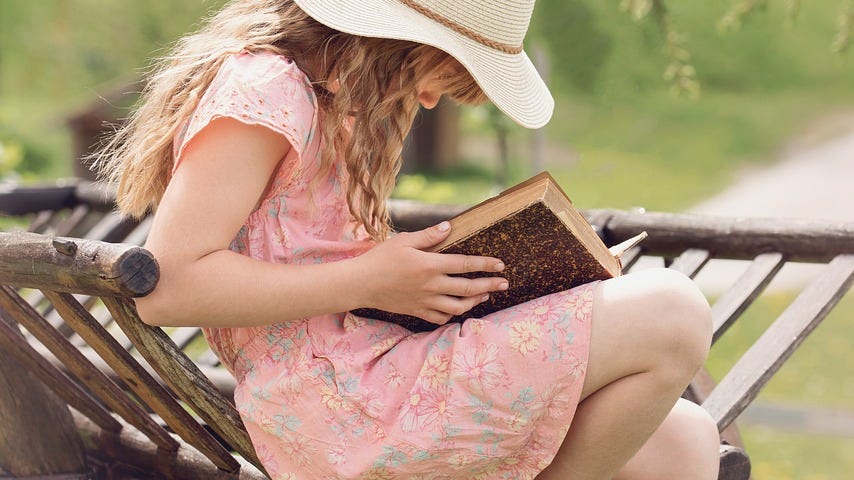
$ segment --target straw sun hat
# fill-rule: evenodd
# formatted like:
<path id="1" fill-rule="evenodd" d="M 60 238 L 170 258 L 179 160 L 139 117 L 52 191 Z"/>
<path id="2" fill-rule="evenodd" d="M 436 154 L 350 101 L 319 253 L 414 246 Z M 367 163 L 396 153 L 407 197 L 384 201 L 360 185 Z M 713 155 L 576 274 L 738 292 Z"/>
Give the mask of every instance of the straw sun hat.
<path id="1" fill-rule="evenodd" d="M 522 42 L 530 21 L 535 0 L 294 0 L 305 12 L 319 22 L 339 31 L 361 36 L 407 40 L 430 45 L 440 49 L 455 57 L 470 73 L 496 106 L 515 121 L 528 128 L 538 128 L 547 123 L 551 117 L 554 103 L 547 87 L 522 49 Z"/>

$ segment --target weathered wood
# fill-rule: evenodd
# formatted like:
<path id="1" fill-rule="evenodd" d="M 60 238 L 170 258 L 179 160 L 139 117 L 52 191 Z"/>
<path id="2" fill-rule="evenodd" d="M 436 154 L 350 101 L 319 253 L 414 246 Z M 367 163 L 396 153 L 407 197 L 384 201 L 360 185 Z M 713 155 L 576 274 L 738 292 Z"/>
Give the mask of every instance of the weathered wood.
<path id="1" fill-rule="evenodd" d="M 708 250 L 693 248 L 683 252 L 667 267 L 680 272 L 692 279 L 709 260 L 710 256 Z"/>
<path id="2" fill-rule="evenodd" d="M 69 405 L 89 417 L 101 427 L 106 430 L 115 431 L 121 428 L 111 415 L 85 391 L 65 374 L 54 367 L 48 360 L 41 356 L 30 346 L 19 332 L 4 321 L 0 321 L 0 347 L 4 352 L 4 357 L 13 359 L 49 387 Z M 6 312 L 10 314 L 14 319 L 14 312 Z"/>
<path id="3" fill-rule="evenodd" d="M 59 291 L 72 291 L 78 293 L 103 296 L 107 295 L 142 296 L 152 291 L 159 277 L 159 270 L 152 254 L 140 247 L 118 244 L 109 244 L 95 241 L 57 237 L 53 238 L 43 235 L 24 232 L 0 233 L 0 284 L 8 284 L 20 287 Z M 57 242 L 71 242 L 77 246 L 74 255 L 64 255 L 53 244 Z"/>
<path id="4" fill-rule="evenodd" d="M 146 469 L 154 478 L 174 480 L 269 480 L 266 476 L 252 465 L 242 459 L 235 459 L 238 465 L 234 471 L 224 471 L 211 464 L 206 457 L 182 442 L 178 450 L 172 453 L 167 453 L 157 449 L 142 435 L 130 428 L 125 428 L 119 433 L 104 432 L 83 416 L 75 413 L 74 420 L 83 438 L 87 453 L 93 457 L 102 459 L 106 462 L 120 462 Z"/>
<path id="5" fill-rule="evenodd" d="M 854 255 L 839 255 L 828 264 L 823 274 L 810 284 L 760 337 L 730 370 L 702 405 L 707 409 L 722 429 L 728 425 L 740 414 L 809 334 L 813 331 L 848 290 L 854 280 Z"/>
<path id="6" fill-rule="evenodd" d="M 612 244 L 628 239 L 639 231 L 646 230 L 650 236 L 643 243 L 645 250 L 655 255 L 676 256 L 686 249 L 697 248 L 709 250 L 712 256 L 720 258 L 751 259 L 762 253 L 781 252 L 789 261 L 827 262 L 837 254 L 854 254 L 854 223 L 837 223 L 814 221 L 758 218 L 733 218 L 683 214 L 652 213 L 636 214 L 615 210 L 605 229 L 608 243 Z M 596 212 L 589 211 L 584 214 L 588 216 Z"/>
<path id="7" fill-rule="evenodd" d="M 239 415 L 232 404 L 223 398 L 216 388 L 203 374 L 199 369 L 174 343 L 161 329 L 149 326 L 140 321 L 132 300 L 122 297 L 102 299 L 116 321 L 128 337 L 132 339 L 138 350 L 178 397 L 192 407 L 195 413 L 200 417 L 233 448 L 251 463 L 262 468 Z"/>
<path id="8" fill-rule="evenodd" d="M 37 213 L 30 222 L 27 229 L 28 231 L 36 233 L 42 233 L 48 226 L 52 224 L 53 220 L 59 215 L 59 211 L 48 210 L 44 210 Z"/>
<path id="9" fill-rule="evenodd" d="M 133 218 L 125 217 L 113 212 L 106 213 L 86 234 L 84 238 L 116 243 L 122 241 L 135 227 L 137 223 Z"/>
<path id="10" fill-rule="evenodd" d="M 153 222 L 153 216 L 150 215 L 139 222 L 133 230 L 123 239 L 121 241 L 126 244 L 142 246 L 145 242 Z"/>
<path id="11" fill-rule="evenodd" d="M 720 448 L 720 470 L 718 480 L 747 480 L 750 478 L 751 466 L 749 458 L 743 449 L 733 446 L 723 444 Z"/>
<path id="12" fill-rule="evenodd" d="M 122 217 L 115 213 L 108 213 L 104 216 L 101 212 L 97 214 L 103 216 L 86 232 L 85 239 L 109 242 L 119 242 L 132 231 L 136 224 L 134 220 Z M 55 250 L 67 256 L 76 254 L 77 242 L 55 238 L 53 243 Z M 51 307 L 49 303 L 47 308 L 42 310 L 42 315 L 49 315 L 47 320 L 65 335 L 70 337 L 74 335 L 56 315 L 51 315 Z M 33 305 L 40 303 L 44 298 L 37 292 L 31 296 L 27 296 L 27 301 Z M 89 302 L 98 297 L 88 296 L 89 300 L 81 300 L 81 303 Z M 67 231 L 55 232 L 59 235 L 68 235 Z M 88 213 L 88 206 L 82 204 L 78 207 L 85 207 Z"/>
<path id="13" fill-rule="evenodd" d="M 77 202 L 75 195 L 75 185 L 58 186 L 54 185 L 41 187 L 0 187 L 0 213 L 8 215 L 24 215 L 48 210 L 55 211 L 74 206 Z"/>
<path id="14" fill-rule="evenodd" d="M 116 384 L 87 360 L 83 354 L 62 335 L 58 332 L 11 288 L 7 286 L 0 286 L 0 306 L 12 315 L 60 361 L 66 366 L 71 373 L 95 395 L 110 408 L 149 437 L 154 443 L 167 450 L 175 450 L 178 445 L 160 426 L 154 423 L 140 406 L 129 398 Z"/>
<path id="15" fill-rule="evenodd" d="M 206 377 L 214 384 L 216 388 L 225 399 L 230 401 L 233 397 L 236 384 L 234 377 L 224 368 L 218 368 L 205 365 L 199 365 L 199 368 Z M 123 380 L 112 368 L 109 364 L 105 361 L 92 349 L 87 346 L 79 348 L 81 354 L 85 356 L 87 360 L 105 374 L 112 381 L 121 387 L 130 390 Z M 33 345 L 34 349 L 41 355 L 49 359 L 54 366 L 63 372 L 70 373 L 67 366 L 54 357 L 46 348 L 40 345 Z M 159 383 L 164 386 L 166 385 L 157 376 L 155 371 L 145 362 L 138 364 L 143 368 Z"/>
<path id="16" fill-rule="evenodd" d="M 713 345 L 752 303 L 761 293 L 783 266 L 785 262 L 782 253 L 767 253 L 758 255 L 747 269 L 725 293 L 716 301 L 711 310 L 713 321 Z"/>
<path id="17" fill-rule="evenodd" d="M 233 471 L 237 465 L 231 455 L 177 403 L 171 395 L 123 348 L 103 328 L 93 317 L 76 302 L 70 294 L 45 291 L 45 295 L 53 302 L 66 320 L 75 330 L 121 377 L 126 385 L 155 412 L 183 439 L 197 448 L 218 466 L 228 471 Z"/>
<path id="18" fill-rule="evenodd" d="M 77 205 L 72 208 L 67 216 L 47 230 L 46 233 L 49 233 L 53 235 L 66 236 L 70 235 L 84 221 L 91 210 L 87 205 Z"/>
<path id="19" fill-rule="evenodd" d="M 29 476 L 76 472 L 86 472 L 88 468 L 83 448 L 66 404 L 49 390 L 46 386 L 31 374 L 4 347 L 0 346 L 0 431 L 0 471 L 17 476 Z M 0 316 L 1 328 L 23 340 L 21 334 L 5 312 Z M 50 435 L 43 434 L 50 431 Z"/>

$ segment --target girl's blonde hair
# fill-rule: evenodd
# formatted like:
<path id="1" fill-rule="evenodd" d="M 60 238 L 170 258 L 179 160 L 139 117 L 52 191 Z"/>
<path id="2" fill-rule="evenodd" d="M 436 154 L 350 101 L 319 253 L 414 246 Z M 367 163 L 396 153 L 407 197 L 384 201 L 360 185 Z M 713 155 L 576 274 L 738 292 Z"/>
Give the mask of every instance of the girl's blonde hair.
<path id="1" fill-rule="evenodd" d="M 416 82 L 428 75 L 449 73 L 438 77 L 451 97 L 462 103 L 478 103 L 485 100 L 485 95 L 456 60 L 435 48 L 410 42 L 354 36 L 331 29 L 312 19 L 290 0 L 234 0 L 211 19 L 199 32 L 181 39 L 172 54 L 160 60 L 153 70 L 137 109 L 96 156 L 96 163 L 104 179 L 118 184 L 118 209 L 126 214 L 139 217 L 156 208 L 171 177 L 173 137 L 195 108 L 226 57 L 233 53 L 268 51 L 291 58 L 307 75 L 314 85 L 322 115 L 320 128 L 324 141 L 321 156 L 321 172 L 330 168 L 335 158 L 342 155 L 349 175 L 347 198 L 351 214 L 376 241 L 386 238 L 390 230 L 386 200 L 390 195 L 400 166 L 403 143 L 418 109 Z M 334 94 L 325 87 L 336 80 L 341 87 Z"/>

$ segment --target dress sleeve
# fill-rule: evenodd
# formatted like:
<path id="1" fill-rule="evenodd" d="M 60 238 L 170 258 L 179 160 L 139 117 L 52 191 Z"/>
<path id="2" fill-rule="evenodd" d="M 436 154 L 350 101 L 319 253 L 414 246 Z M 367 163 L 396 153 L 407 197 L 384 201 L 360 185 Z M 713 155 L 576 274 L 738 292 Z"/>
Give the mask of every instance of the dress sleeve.
<path id="1" fill-rule="evenodd" d="M 317 103 L 309 80 L 290 59 L 270 53 L 252 53 L 244 52 L 225 59 L 218 73 L 200 100 L 195 110 L 176 137 L 174 144 L 174 159 L 173 172 L 181 163 L 186 149 L 197 135 L 215 119 L 228 117 L 247 124 L 263 126 L 285 136 L 294 151 L 288 155 L 282 167 L 284 171 L 295 172 L 299 166 L 303 152 L 317 119 Z"/>

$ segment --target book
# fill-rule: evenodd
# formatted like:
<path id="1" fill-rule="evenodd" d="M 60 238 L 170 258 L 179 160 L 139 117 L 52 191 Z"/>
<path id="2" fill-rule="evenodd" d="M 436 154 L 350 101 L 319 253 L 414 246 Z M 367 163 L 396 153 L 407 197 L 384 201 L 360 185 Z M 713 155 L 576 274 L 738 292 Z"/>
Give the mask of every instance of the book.
<path id="1" fill-rule="evenodd" d="M 450 322 L 460 322 L 467 318 L 479 318 L 494 312 L 549 294 L 569 289 L 582 284 L 614 277 L 621 274 L 620 256 L 646 237 L 645 231 L 609 250 L 591 226 L 548 172 L 543 172 L 480 203 L 451 219 L 451 232 L 445 240 L 429 250 L 434 252 L 496 257 L 505 263 L 505 270 L 498 275 L 508 278 L 509 290 L 490 293 L 490 298 L 462 315 L 453 317 Z M 416 317 L 373 309 L 362 308 L 353 311 L 355 315 L 396 323 L 416 332 L 433 330 L 439 326 Z M 469 278 L 497 275 L 490 272 L 477 272 L 461 275 Z"/>

